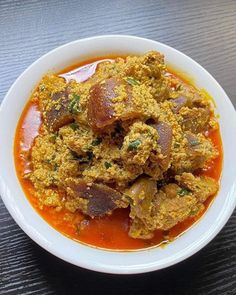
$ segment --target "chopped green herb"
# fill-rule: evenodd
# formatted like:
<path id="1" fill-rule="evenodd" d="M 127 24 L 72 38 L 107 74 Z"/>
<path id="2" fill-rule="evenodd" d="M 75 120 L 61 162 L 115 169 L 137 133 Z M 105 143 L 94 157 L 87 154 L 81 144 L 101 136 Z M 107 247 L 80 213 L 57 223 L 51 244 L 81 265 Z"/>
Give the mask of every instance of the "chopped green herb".
<path id="1" fill-rule="evenodd" d="M 78 124 L 74 122 L 75 123 L 72 123 L 69 125 L 73 131 L 75 131 L 79 129 L 79 125 Z"/>
<path id="2" fill-rule="evenodd" d="M 46 85 L 39 85 L 39 89 L 40 91 L 44 91 L 46 89 L 45 86 Z"/>
<path id="3" fill-rule="evenodd" d="M 127 80 L 128 84 L 133 85 L 131 86 L 138 85 L 141 83 L 132 77 L 127 77 Z"/>
<path id="4" fill-rule="evenodd" d="M 197 214 L 199 210 L 198 208 L 195 208 L 191 210 L 189 214 L 191 216 L 193 216 Z"/>
<path id="5" fill-rule="evenodd" d="M 54 184 L 56 183 L 56 178 L 52 175 L 51 174 L 50 179 L 51 183 Z"/>
<path id="6" fill-rule="evenodd" d="M 57 136 L 57 134 L 52 134 L 49 139 L 49 140 L 51 143 L 55 143 Z"/>
<path id="7" fill-rule="evenodd" d="M 153 132 L 152 134 L 151 130 L 147 130 L 147 136 L 153 138 Z"/>
<path id="8" fill-rule="evenodd" d="M 136 139 L 136 140 L 129 142 L 128 148 L 128 152 L 129 151 L 137 150 L 138 146 L 141 144 L 141 140 L 140 139 Z"/>
<path id="9" fill-rule="evenodd" d="M 123 196 L 124 200 L 125 199 L 132 205 L 133 205 L 134 201 L 129 195 L 125 194 Z"/>
<path id="10" fill-rule="evenodd" d="M 180 147 L 180 143 L 175 143 L 174 146 L 174 148 L 179 148 Z"/>
<path id="11" fill-rule="evenodd" d="M 176 88 L 176 91 L 178 91 L 182 90 L 182 85 L 180 84 L 178 84 Z"/>
<path id="12" fill-rule="evenodd" d="M 178 195 L 182 197 L 182 196 L 189 195 L 190 191 L 190 190 L 186 188 L 182 188 L 178 191 Z"/>
<path id="13" fill-rule="evenodd" d="M 97 146 L 102 142 L 102 138 L 99 137 L 97 138 L 96 139 L 92 141 L 91 145 L 93 146 Z"/>
<path id="14" fill-rule="evenodd" d="M 70 102 L 68 108 L 70 113 L 74 114 L 78 114 L 80 112 L 80 108 L 79 104 L 80 100 L 80 96 L 75 94 L 74 94 L 73 98 Z"/>
<path id="15" fill-rule="evenodd" d="M 104 165 L 107 170 L 109 168 L 112 167 L 112 164 L 108 162 L 104 162 Z"/>
<path id="16" fill-rule="evenodd" d="M 199 140 L 197 139 L 191 139 L 189 142 L 191 146 L 195 146 L 200 144 Z"/>

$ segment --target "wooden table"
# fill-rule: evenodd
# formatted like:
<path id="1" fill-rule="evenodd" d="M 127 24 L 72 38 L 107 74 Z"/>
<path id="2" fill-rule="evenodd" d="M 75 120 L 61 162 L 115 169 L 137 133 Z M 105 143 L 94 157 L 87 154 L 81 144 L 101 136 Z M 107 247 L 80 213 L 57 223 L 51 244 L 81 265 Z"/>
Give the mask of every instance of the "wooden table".
<path id="1" fill-rule="evenodd" d="M 77 39 L 89 36 L 105 34 L 130 34 L 150 38 L 165 43 L 178 49 L 190 56 L 206 68 L 220 82 L 236 107 L 236 0 L 218 0 L 214 1 L 206 0 L 194 1 L 180 0 L 174 1 L 126 0 L 116 1 L 112 0 L 62 1 L 58 0 L 44 1 L 29 0 L 25 1 L 0 0 L 0 99 L 1 101 L 12 83 L 23 70 L 44 53 L 64 43 Z M 197 254 L 182 263 L 164 270 L 142 275 L 123 276 L 109 275 L 92 272 L 71 265 L 58 259 L 36 245 L 16 224 L 0 200 L 0 294 L 119 294 L 182 294 L 236 294 L 236 212 L 231 218 L 219 235 L 207 246 Z"/>

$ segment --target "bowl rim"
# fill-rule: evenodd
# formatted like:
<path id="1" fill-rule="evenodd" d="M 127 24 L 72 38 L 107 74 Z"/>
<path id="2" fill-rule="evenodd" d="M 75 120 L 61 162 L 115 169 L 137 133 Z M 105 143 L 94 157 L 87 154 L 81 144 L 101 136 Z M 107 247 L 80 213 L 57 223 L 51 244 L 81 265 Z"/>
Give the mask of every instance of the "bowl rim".
<path id="1" fill-rule="evenodd" d="M 155 263 L 133 267 L 114 266 L 88 261 L 89 262 L 83 261 L 79 263 L 48 244 L 45 240 L 39 237 L 36 232 L 30 229 L 19 216 L 17 212 L 9 201 L 9 191 L 2 177 L 2 170 L 0 170 L 0 191 L 3 202 L 13 218 L 20 227 L 33 241 L 52 254 L 72 264 L 88 269 L 105 273 L 122 274 L 127 274 L 144 273 L 168 267 L 186 259 L 196 253 L 212 240 L 216 236 L 226 223 L 230 217 L 236 205 L 236 175 L 234 175 L 234 180 L 229 194 L 233 197 L 227 207 L 227 215 L 225 212 L 221 217 L 220 223 L 216 225 L 208 236 L 202 237 L 194 247 L 189 247 L 186 252 L 178 256 L 171 260 L 166 259 L 166 263 L 159 264 Z M 99 36 L 90 37 L 76 40 L 57 47 L 43 55 L 25 69 L 12 85 L 5 96 L 0 106 L 0 121 L 6 105 L 7 105 L 8 96 L 10 96 L 13 89 L 24 75 L 39 63 L 46 57 L 55 53 L 56 52 L 61 50 L 66 47 L 69 47 L 80 42 L 94 41 L 104 39 L 120 38 L 130 40 L 139 40 L 145 42 L 152 42 L 163 47 L 176 52 L 189 61 L 193 63 L 203 72 L 208 75 L 209 79 L 220 89 L 223 95 L 227 98 L 225 103 L 230 110 L 234 112 L 235 120 L 236 123 L 236 113 L 232 103 L 223 89 L 210 73 L 204 69 L 201 65 L 188 56 L 178 50 L 171 47 L 160 42 L 145 38 L 128 35 L 103 35 Z M 95 249 L 94 251 L 98 251 L 106 252 L 106 250 Z M 88 249 L 92 250 L 92 247 L 84 246 Z M 145 249 L 141 251 L 149 251 L 149 249 Z"/>

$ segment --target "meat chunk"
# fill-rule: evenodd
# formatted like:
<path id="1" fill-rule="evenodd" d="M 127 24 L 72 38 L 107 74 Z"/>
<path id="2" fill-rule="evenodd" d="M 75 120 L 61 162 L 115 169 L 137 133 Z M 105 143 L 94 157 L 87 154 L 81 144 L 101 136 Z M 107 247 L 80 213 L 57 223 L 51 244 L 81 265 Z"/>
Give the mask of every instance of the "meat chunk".
<path id="1" fill-rule="evenodd" d="M 185 140 L 187 140 L 187 144 L 182 148 L 181 153 L 177 152 L 172 154 L 172 159 L 171 168 L 174 172 L 178 173 L 187 172 L 191 172 L 199 168 L 203 168 L 205 164 L 211 160 L 216 158 L 218 156 L 218 152 L 211 141 L 207 139 L 201 134 L 193 134 L 190 132 L 185 132 Z"/>
<path id="2" fill-rule="evenodd" d="M 110 125 L 114 122 L 118 120 L 126 120 L 138 117 L 141 113 L 141 111 L 136 109 L 133 104 L 132 87 L 128 82 L 129 80 L 120 79 L 116 78 L 110 78 L 106 80 L 96 84 L 92 87 L 90 91 L 90 95 L 88 103 L 88 120 L 90 125 L 94 130 L 98 130 L 105 127 Z"/>
<path id="3" fill-rule="evenodd" d="M 151 238 L 153 235 L 155 230 L 159 229 L 162 230 L 167 230 L 171 228 L 178 223 L 182 221 L 188 217 L 193 209 L 195 210 L 200 208 L 202 206 L 197 204 L 199 203 L 193 194 L 189 190 L 187 194 L 181 195 L 182 190 L 181 187 L 175 184 L 168 184 L 156 193 L 153 197 L 148 210 L 145 216 L 135 216 L 129 232 L 130 236 L 134 238 L 140 238 L 144 239 Z"/>
<path id="4" fill-rule="evenodd" d="M 132 222 L 129 231 L 129 236 L 133 238 L 144 239 L 150 239 L 154 236 L 154 232 L 147 227 L 142 220 L 137 217 L 135 217 Z"/>
<path id="5" fill-rule="evenodd" d="M 175 177 L 178 184 L 172 183 L 165 185 L 158 191 L 154 188 L 154 183 L 149 179 L 141 179 L 140 182 L 135 183 L 127 193 L 128 196 L 132 198 L 130 216 L 133 220 L 129 233 L 130 237 L 137 238 L 147 239 L 152 237 L 154 232 L 156 229 L 167 230 L 171 228 L 188 217 L 196 215 L 203 210 L 205 200 L 210 196 L 216 194 L 218 188 L 218 184 L 213 178 L 202 176 L 195 176 L 190 173 L 184 173 Z"/>
<path id="6" fill-rule="evenodd" d="M 159 164 L 163 170 L 165 170 L 169 167 L 170 161 L 170 157 L 172 142 L 172 127 L 168 124 L 164 122 L 159 122 L 158 124 L 152 125 L 157 131 L 159 136 L 158 143 L 159 144 L 161 149 L 161 154 L 165 157 L 159 160 Z"/>
<path id="7" fill-rule="evenodd" d="M 197 212 L 203 207 L 198 201 L 194 194 L 190 191 L 184 189 L 177 185 L 173 186 L 172 184 L 168 184 L 161 189 L 156 196 L 155 205 L 153 206 L 152 219 L 152 223 L 156 229 L 167 230 L 171 228 L 191 215 L 193 211 Z M 171 189 L 171 194 L 168 193 Z"/>
<path id="8" fill-rule="evenodd" d="M 69 103 L 70 103 L 68 90 L 63 91 L 57 92 L 52 95 L 51 101 L 48 106 L 45 114 L 45 118 L 46 124 L 49 130 L 53 132 L 57 131 L 63 126 L 73 122 L 74 120 L 72 113 L 69 110 Z"/>
<path id="9" fill-rule="evenodd" d="M 134 238 L 142 238 L 144 239 L 151 238 L 153 234 L 145 224 L 147 223 L 150 216 L 153 204 L 152 203 L 154 197 L 157 191 L 156 181 L 152 179 L 146 177 L 146 178 L 142 177 L 135 182 L 125 193 L 125 198 L 128 198 L 130 205 L 130 216 L 133 220 L 132 224 L 130 228 L 129 235 Z"/>
<path id="10" fill-rule="evenodd" d="M 179 113 L 181 114 L 183 119 L 182 123 L 182 127 L 184 131 L 190 131 L 193 133 L 199 133 L 204 131 L 208 129 L 208 125 L 210 118 L 210 110 L 207 108 L 197 108 L 193 107 L 195 108 L 182 108 Z"/>
<path id="11" fill-rule="evenodd" d="M 150 214 L 151 207 L 151 203 L 155 194 L 157 193 L 156 181 L 150 178 L 144 177 L 143 177 L 139 179 L 127 190 L 126 189 L 125 195 L 129 197 L 131 209 L 130 216 L 131 218 L 138 217 L 141 219 L 143 219 Z"/>
<path id="12" fill-rule="evenodd" d="M 182 95 L 178 97 L 175 99 L 170 100 L 172 101 L 174 105 L 172 109 L 173 113 L 175 113 L 175 114 L 179 113 L 180 109 L 185 106 L 189 106 L 190 102 L 190 99 L 187 97 Z"/>
<path id="13" fill-rule="evenodd" d="M 197 198 L 200 202 L 204 202 L 208 197 L 215 194 L 218 190 L 219 186 L 217 182 L 213 179 L 209 177 L 203 176 L 201 176 L 197 177 L 190 173 L 183 173 L 182 175 L 178 175 L 175 177 L 179 184 L 183 186 L 192 191 Z"/>
<path id="14" fill-rule="evenodd" d="M 91 217 L 100 217 L 110 213 L 115 209 L 119 207 L 123 207 L 125 203 L 121 201 L 121 194 L 117 191 L 105 185 L 93 183 L 91 184 L 86 183 L 84 180 L 80 179 L 75 180 L 70 178 L 66 183 L 67 190 L 70 195 L 75 198 L 88 200 L 85 207 L 83 203 L 82 208 L 78 208 Z"/>
<path id="15" fill-rule="evenodd" d="M 91 88 L 90 93 L 90 97 L 88 103 L 88 120 L 92 128 L 102 128 L 113 123 L 115 121 L 113 105 L 112 99 L 117 96 L 115 89 L 119 84 L 120 86 L 120 81 L 114 78 L 110 78 L 104 82 L 96 84 Z"/>

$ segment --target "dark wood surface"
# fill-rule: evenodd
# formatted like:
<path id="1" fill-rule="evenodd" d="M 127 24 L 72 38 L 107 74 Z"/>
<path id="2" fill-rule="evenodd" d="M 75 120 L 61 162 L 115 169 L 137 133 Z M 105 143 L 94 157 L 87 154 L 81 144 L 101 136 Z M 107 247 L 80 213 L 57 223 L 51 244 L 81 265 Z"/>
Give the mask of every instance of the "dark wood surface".
<path id="1" fill-rule="evenodd" d="M 180 50 L 189 55 L 206 68 L 220 82 L 236 107 L 236 1 L 222 0 L 213 1 L 195 0 L 170 1 L 127 0 L 117 1 L 109 0 L 79 1 L 75 0 L 61 1 L 57 0 L 47 1 L 28 0 L 4 1 L 0 0 L 0 102 L 12 83 L 25 68 L 44 53 L 64 43 L 77 39 L 89 36 L 105 34 L 130 34 L 149 38 L 163 42 Z M 0 199 L 0 294 L 134 294 L 236 294 L 236 211 L 221 232 L 211 243 L 198 253 L 184 262 L 164 270 L 142 275 L 122 276 L 100 274 L 75 267 L 52 256 L 29 239 L 13 220 Z"/>

